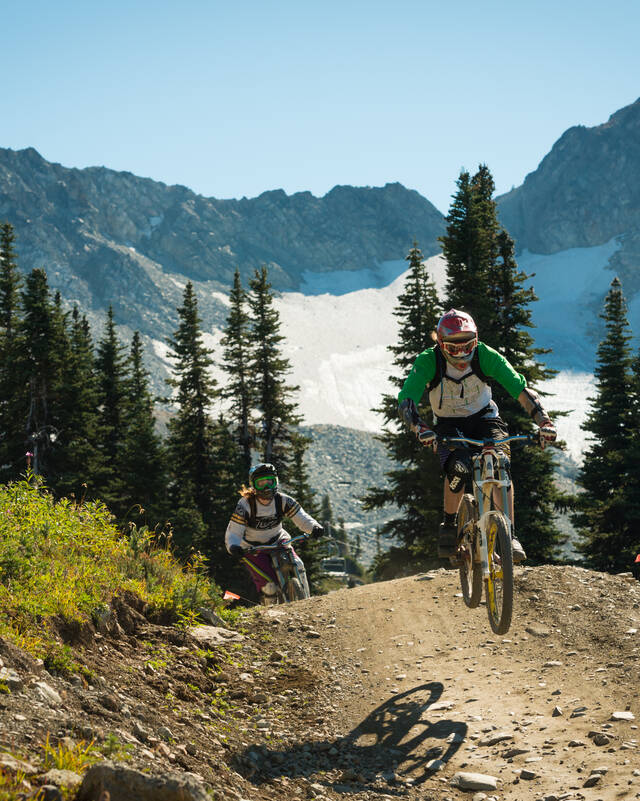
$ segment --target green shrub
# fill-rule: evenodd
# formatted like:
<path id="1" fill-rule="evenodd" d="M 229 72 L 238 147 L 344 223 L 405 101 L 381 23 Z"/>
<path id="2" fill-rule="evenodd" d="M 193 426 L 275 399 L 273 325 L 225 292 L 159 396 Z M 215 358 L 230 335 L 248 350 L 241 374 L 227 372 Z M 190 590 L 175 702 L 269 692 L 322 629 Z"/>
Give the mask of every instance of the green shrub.
<path id="1" fill-rule="evenodd" d="M 168 546 L 168 539 L 149 530 L 133 527 L 126 537 L 114 525 L 108 509 L 99 502 L 77 502 L 64 498 L 57 501 L 31 477 L 25 480 L 0 487 L 0 634 L 60 669 L 73 669 L 72 661 L 64 649 L 54 647 L 54 640 L 46 624 L 53 618 L 79 623 L 91 620 L 91 616 L 107 608 L 114 596 L 127 592 L 136 594 L 153 609 L 176 620 L 203 605 L 216 606 L 220 603 L 220 590 L 207 578 L 204 558 L 195 553 L 186 565 L 181 564 Z"/>

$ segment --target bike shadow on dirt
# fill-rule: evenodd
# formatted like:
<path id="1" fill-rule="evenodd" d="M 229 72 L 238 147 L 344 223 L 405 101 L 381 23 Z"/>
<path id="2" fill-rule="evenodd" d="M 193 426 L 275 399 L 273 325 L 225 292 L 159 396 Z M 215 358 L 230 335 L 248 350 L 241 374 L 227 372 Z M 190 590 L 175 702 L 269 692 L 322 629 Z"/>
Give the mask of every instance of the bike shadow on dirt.
<path id="1" fill-rule="evenodd" d="M 374 710 L 346 736 L 330 740 L 301 742 L 289 748 L 279 749 L 256 745 L 250 746 L 235 757 L 236 769 L 257 785 L 278 777 L 307 778 L 319 774 L 316 780 L 337 791 L 353 792 L 354 782 L 362 789 L 381 789 L 371 786 L 382 781 L 386 784 L 385 793 L 401 791 L 408 780 L 412 786 L 420 785 L 451 759 L 465 740 L 468 728 L 465 723 L 449 719 L 429 720 L 429 710 L 439 701 L 444 688 L 440 682 L 430 682 L 398 693 Z M 329 778 L 327 771 L 340 770 L 338 779 Z"/>

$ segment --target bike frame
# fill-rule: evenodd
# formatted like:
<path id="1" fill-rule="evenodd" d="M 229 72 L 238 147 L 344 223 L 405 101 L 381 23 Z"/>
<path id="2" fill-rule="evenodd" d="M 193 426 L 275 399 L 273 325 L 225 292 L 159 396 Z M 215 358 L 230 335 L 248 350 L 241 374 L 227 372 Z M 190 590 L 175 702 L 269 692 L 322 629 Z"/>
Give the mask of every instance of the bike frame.
<path id="1" fill-rule="evenodd" d="M 480 447 L 481 451 L 472 453 L 473 494 L 478 506 L 478 537 L 473 539 L 479 551 L 478 555 L 482 566 L 483 581 L 488 579 L 490 574 L 488 552 L 488 533 L 489 512 L 500 512 L 505 519 L 510 538 L 513 530 L 508 493 L 511 483 L 507 470 L 508 459 L 504 451 L 497 449 L 499 445 L 514 441 L 534 441 L 532 435 L 512 435 L 501 439 L 491 440 L 480 440 L 463 437 L 448 437 L 440 440 L 443 444 L 458 443 Z M 500 490 L 502 509 L 492 509 L 495 488 Z"/>
<path id="2" fill-rule="evenodd" d="M 280 590 L 286 599 L 286 586 L 288 577 L 284 575 L 281 559 L 283 557 L 287 564 L 288 568 L 287 572 L 293 572 L 295 577 L 304 589 L 304 584 L 301 578 L 298 567 L 292 554 L 292 544 L 297 541 L 305 539 L 301 534 L 283 543 L 276 543 L 272 545 L 259 545 L 246 549 L 246 553 L 266 552 L 269 554 L 274 571 L 278 580 Z"/>

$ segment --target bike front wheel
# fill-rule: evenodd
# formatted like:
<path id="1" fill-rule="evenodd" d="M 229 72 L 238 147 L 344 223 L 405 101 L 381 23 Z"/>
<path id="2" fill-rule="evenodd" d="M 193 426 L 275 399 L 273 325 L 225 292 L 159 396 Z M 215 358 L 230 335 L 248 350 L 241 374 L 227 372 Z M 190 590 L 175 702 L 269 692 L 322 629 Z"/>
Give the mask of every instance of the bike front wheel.
<path id="1" fill-rule="evenodd" d="M 290 601 L 302 600 L 306 598 L 300 582 L 297 578 L 293 577 L 287 582 L 286 589 L 286 593 L 287 601 L 292 602 Z"/>
<path id="2" fill-rule="evenodd" d="M 482 595 L 482 567 L 480 562 L 474 560 L 474 543 L 476 531 L 477 516 L 477 507 L 474 497 L 470 494 L 464 494 L 458 513 L 458 542 L 457 557 L 459 564 L 459 575 L 463 598 L 466 605 L 470 608 L 476 608 L 480 603 Z"/>
<path id="3" fill-rule="evenodd" d="M 502 635 L 508 631 L 511 623 L 513 607 L 513 563 L 511 541 L 507 522 L 501 512 L 489 512 L 486 529 L 489 575 L 485 581 L 485 594 L 487 609 L 490 625 L 494 633 Z"/>

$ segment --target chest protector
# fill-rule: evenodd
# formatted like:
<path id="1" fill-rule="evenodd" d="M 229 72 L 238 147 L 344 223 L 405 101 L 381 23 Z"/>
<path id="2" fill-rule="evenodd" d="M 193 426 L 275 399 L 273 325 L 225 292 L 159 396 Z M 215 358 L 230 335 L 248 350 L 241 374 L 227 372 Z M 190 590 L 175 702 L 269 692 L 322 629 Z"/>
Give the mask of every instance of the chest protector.
<path id="1" fill-rule="evenodd" d="M 257 500 L 255 495 L 253 493 L 248 496 L 247 500 L 249 504 L 250 512 L 250 516 L 247 523 L 248 527 L 255 529 L 257 528 Z M 278 524 L 283 520 L 283 509 L 282 496 L 279 491 L 274 494 L 275 512 Z"/>
<path id="2" fill-rule="evenodd" d="M 475 376 L 484 384 L 488 384 L 489 380 L 485 373 L 481 369 L 479 361 L 478 348 L 476 347 L 469 365 L 470 370 L 467 374 L 460 378 L 456 378 L 446 374 L 447 362 L 439 347 L 437 345 L 434 350 L 435 354 L 435 371 L 434 376 L 426 387 L 427 393 L 430 393 L 445 380 L 460 386 L 460 398 L 464 398 L 465 392 L 464 387 L 467 380 Z M 442 392 L 440 394 L 440 402 L 438 408 L 432 404 L 433 412 L 438 416 L 438 409 L 442 409 L 443 397 Z"/>

